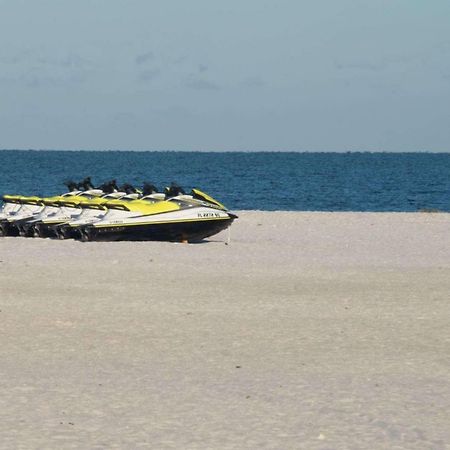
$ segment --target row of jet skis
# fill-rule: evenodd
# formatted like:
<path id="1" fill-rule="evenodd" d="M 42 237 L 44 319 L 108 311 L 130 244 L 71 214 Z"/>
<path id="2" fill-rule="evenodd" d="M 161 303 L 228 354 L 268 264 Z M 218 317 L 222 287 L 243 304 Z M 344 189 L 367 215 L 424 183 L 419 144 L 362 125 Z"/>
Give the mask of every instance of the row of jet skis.
<path id="1" fill-rule="evenodd" d="M 181 187 L 173 183 L 161 193 L 150 183 L 144 183 L 143 189 L 137 189 L 128 183 L 118 188 L 115 179 L 94 188 L 89 176 L 79 183 L 65 182 L 69 192 L 50 197 L 11 195 L 2 195 L 3 206 L 0 212 L 0 236 L 51 237 L 62 239 L 73 238 L 86 241 L 148 240 L 196 242 L 216 234 L 229 227 L 237 216 L 227 210 L 225 206 L 204 192 L 194 189 L 187 195 Z"/>

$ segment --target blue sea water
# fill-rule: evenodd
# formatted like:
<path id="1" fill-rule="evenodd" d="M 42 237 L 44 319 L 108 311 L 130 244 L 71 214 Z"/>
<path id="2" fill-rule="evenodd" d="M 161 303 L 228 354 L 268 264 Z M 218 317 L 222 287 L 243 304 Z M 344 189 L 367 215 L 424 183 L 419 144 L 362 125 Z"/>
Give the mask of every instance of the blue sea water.
<path id="1" fill-rule="evenodd" d="M 91 176 L 96 185 L 115 177 L 119 183 L 128 182 L 139 186 L 145 181 L 151 181 L 161 188 L 174 181 L 188 189 L 197 187 L 215 197 L 233 210 L 352 211 L 417 211 L 423 209 L 436 209 L 450 212 L 450 154 L 413 153 L 342 153 L 246 152 L 144 152 L 122 151 L 32 151 L 0 150 L 0 194 L 9 193 L 46 196 L 64 192 L 63 182 L 68 179 L 80 180 L 86 176 Z"/>

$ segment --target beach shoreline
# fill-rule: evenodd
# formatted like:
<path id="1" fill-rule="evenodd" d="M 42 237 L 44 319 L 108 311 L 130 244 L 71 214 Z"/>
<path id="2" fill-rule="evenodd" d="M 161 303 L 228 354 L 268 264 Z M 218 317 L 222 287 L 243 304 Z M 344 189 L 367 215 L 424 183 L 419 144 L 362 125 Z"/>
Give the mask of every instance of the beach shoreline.
<path id="1" fill-rule="evenodd" d="M 225 231 L 201 244 L 154 242 L 85 242 L 0 237 L 0 317 L 2 321 L 0 357 L 0 436 L 5 448 L 121 448 L 246 449 L 261 448 L 350 449 L 446 449 L 450 438 L 450 369 L 448 328 L 450 280 L 450 215 L 445 213 L 381 213 L 237 211 L 239 217 L 231 227 L 231 243 Z"/>

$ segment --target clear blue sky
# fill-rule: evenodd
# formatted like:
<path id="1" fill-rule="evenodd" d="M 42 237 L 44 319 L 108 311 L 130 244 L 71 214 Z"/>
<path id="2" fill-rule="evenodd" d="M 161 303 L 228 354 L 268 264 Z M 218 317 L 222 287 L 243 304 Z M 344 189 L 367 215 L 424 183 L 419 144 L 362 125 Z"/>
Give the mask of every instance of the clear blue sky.
<path id="1" fill-rule="evenodd" d="M 0 148 L 95 149 L 254 150 L 345 151 L 349 150 L 418 151 L 450 151 L 450 0 L 226 0 L 0 0 Z"/>

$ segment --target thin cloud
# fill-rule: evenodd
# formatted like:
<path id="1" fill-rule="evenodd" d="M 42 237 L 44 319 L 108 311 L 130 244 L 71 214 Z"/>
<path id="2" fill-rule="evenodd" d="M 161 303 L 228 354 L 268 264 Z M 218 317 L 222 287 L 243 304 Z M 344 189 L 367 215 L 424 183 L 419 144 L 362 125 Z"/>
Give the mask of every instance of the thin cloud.
<path id="1" fill-rule="evenodd" d="M 0 63 L 11 65 L 17 65 L 24 64 L 36 66 L 45 66 L 56 67 L 64 69 L 83 69 L 92 66 L 92 62 L 78 54 L 72 52 L 62 56 L 48 56 L 36 54 L 36 52 L 25 50 L 14 55 L 4 56 L 0 58 Z"/>
<path id="2" fill-rule="evenodd" d="M 112 115 L 112 120 L 119 123 L 124 124 L 133 124 L 136 122 L 137 118 L 136 114 L 135 114 L 131 112 L 119 112 Z"/>
<path id="3" fill-rule="evenodd" d="M 265 82 L 260 77 L 256 76 L 252 77 L 250 77 L 245 79 L 241 84 L 245 87 L 257 88 L 265 86 Z"/>
<path id="4" fill-rule="evenodd" d="M 197 90 L 206 90 L 215 91 L 220 90 L 220 86 L 213 82 L 201 78 L 197 78 L 192 76 L 185 81 L 184 85 L 189 88 Z"/>
<path id="5" fill-rule="evenodd" d="M 376 72 L 384 69 L 388 66 L 382 63 L 375 64 L 362 62 L 348 63 L 335 62 L 334 65 L 336 69 L 341 70 L 353 70 L 372 71 Z"/>
<path id="6" fill-rule="evenodd" d="M 48 71 L 36 69 L 32 69 L 14 76 L 4 77 L 0 80 L 1 82 L 33 89 L 48 88 L 66 88 L 70 86 L 78 85 L 84 83 L 87 79 L 86 73 L 80 72 L 67 72 L 56 74 L 58 73 L 49 73 Z"/>
<path id="7" fill-rule="evenodd" d="M 154 60 L 155 56 L 153 52 L 149 51 L 149 52 L 144 53 L 137 56 L 136 55 L 135 62 L 137 65 L 141 65 L 149 62 L 153 60 Z"/>
<path id="8" fill-rule="evenodd" d="M 418 62 L 424 64 L 429 55 L 415 54 L 411 54 L 407 55 L 395 55 L 387 56 L 378 60 L 372 61 L 349 61 L 351 62 L 334 61 L 334 67 L 339 70 L 355 70 L 379 72 L 387 69 L 393 66 L 403 64 L 410 64 Z"/>
<path id="9" fill-rule="evenodd" d="M 161 72 L 159 69 L 154 69 L 152 70 L 148 70 L 144 71 L 139 74 L 139 80 L 143 82 L 148 82 L 153 80 L 159 76 Z"/>
<path id="10" fill-rule="evenodd" d="M 36 62 L 42 65 L 52 66 L 69 69 L 78 68 L 76 69 L 84 68 L 88 67 L 92 65 L 91 61 L 82 57 L 79 54 L 71 53 L 66 56 L 61 58 L 50 57 L 40 57 L 36 58 Z"/>
<path id="11" fill-rule="evenodd" d="M 34 58 L 34 52 L 30 50 L 27 49 L 12 55 L 7 55 L 0 57 L 0 63 L 6 64 L 9 65 L 15 65 L 23 63 L 21 62 L 26 62 L 33 58 Z"/>
<path id="12" fill-rule="evenodd" d="M 8 56 L 2 57 L 0 59 L 0 63 L 8 65 L 12 65 L 19 64 L 23 59 L 22 55 L 16 55 L 12 56 Z"/>

